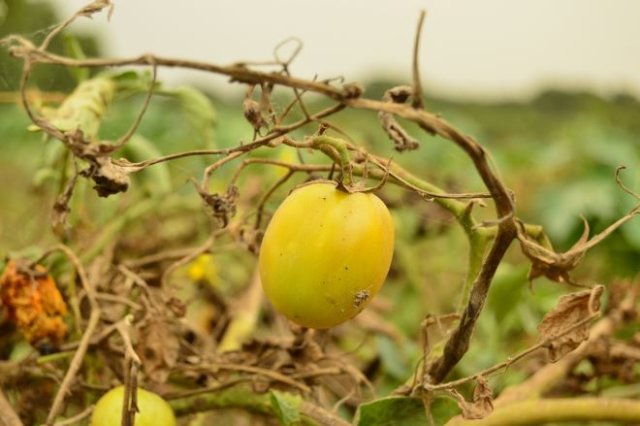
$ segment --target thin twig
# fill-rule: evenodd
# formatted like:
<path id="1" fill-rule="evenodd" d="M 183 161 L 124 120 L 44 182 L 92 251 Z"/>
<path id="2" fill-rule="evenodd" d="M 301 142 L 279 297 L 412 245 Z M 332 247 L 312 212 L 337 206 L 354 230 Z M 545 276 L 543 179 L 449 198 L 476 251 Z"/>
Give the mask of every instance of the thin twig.
<path id="1" fill-rule="evenodd" d="M 218 234 L 216 233 L 212 233 L 205 242 L 201 245 L 192 249 L 190 252 L 176 261 L 166 268 L 162 275 L 161 280 L 161 284 L 165 289 L 168 284 L 167 281 L 169 276 L 177 269 L 198 257 L 199 255 L 207 252 L 213 244 Z M 132 272 L 123 268 L 123 272 L 130 274 Z"/>
<path id="2" fill-rule="evenodd" d="M 62 409 L 64 400 L 76 376 L 82 365 L 84 357 L 89 346 L 92 336 L 100 321 L 101 311 L 95 296 L 95 291 L 89 280 L 85 270 L 75 253 L 65 245 L 59 245 L 54 249 L 62 251 L 67 256 L 74 266 L 89 300 L 91 307 L 91 312 L 87 326 L 80 341 L 79 345 L 72 359 L 69 367 L 57 392 L 46 420 L 46 425 L 52 425 Z"/>
<path id="3" fill-rule="evenodd" d="M 95 409 L 95 405 L 90 405 L 81 412 L 67 419 L 55 423 L 54 426 L 68 426 L 74 424 L 79 423 L 83 420 L 91 415 Z"/>
<path id="4" fill-rule="evenodd" d="M 260 228 L 264 210 L 265 205 L 268 200 L 278 188 L 288 181 L 293 174 L 295 170 L 289 169 L 289 171 L 271 186 L 265 193 L 261 198 L 258 203 L 254 228 L 259 229 Z"/>
<path id="5" fill-rule="evenodd" d="M 422 87 L 419 66 L 419 53 L 422 29 L 426 14 L 426 10 L 421 10 L 419 17 L 415 36 L 413 54 L 413 61 L 412 65 L 413 77 L 413 84 L 412 107 L 423 110 L 424 106 Z"/>
<path id="6" fill-rule="evenodd" d="M 147 110 L 151 100 L 156 85 L 157 73 L 157 66 L 151 58 L 149 62 L 152 62 L 152 77 L 149 88 L 145 97 L 142 107 L 135 120 L 132 124 L 127 132 L 113 145 L 109 147 L 109 151 L 113 152 L 117 150 L 126 144 L 133 136 L 137 130 Z"/>
<path id="7" fill-rule="evenodd" d="M 62 405 L 71 385 L 76 378 L 76 376 L 81 367 L 92 336 L 100 320 L 100 310 L 92 310 L 89 321 L 78 347 L 67 371 L 56 395 L 46 420 L 46 425 L 53 425 L 57 417 L 63 408 Z"/>

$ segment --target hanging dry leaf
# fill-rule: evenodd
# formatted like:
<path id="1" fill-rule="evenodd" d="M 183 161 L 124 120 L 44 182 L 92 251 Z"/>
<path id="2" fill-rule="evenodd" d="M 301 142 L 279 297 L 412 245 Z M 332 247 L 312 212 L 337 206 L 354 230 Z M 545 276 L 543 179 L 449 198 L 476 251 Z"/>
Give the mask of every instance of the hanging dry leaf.
<path id="1" fill-rule="evenodd" d="M 550 341 L 545 346 L 548 351 L 548 356 L 551 362 L 555 362 L 563 356 L 577 347 L 580 343 L 588 338 L 589 326 L 587 322 L 578 326 L 576 325 L 594 314 L 600 309 L 600 298 L 604 290 L 604 286 L 598 285 L 591 289 L 565 295 L 560 298 L 555 308 L 546 314 L 538 328 L 540 334 L 539 341 Z"/>
<path id="2" fill-rule="evenodd" d="M 115 163 L 108 157 L 97 157 L 91 166 L 85 174 L 95 182 L 94 188 L 100 197 L 107 197 L 114 194 L 122 192 L 126 192 L 130 184 L 129 170 L 121 165 Z"/>
<path id="3" fill-rule="evenodd" d="M 380 111 L 378 117 L 384 130 L 387 134 L 394 144 L 394 149 L 399 152 L 415 150 L 419 147 L 419 142 L 408 133 L 397 121 L 391 113 Z M 408 86 L 400 86 L 386 91 L 382 101 L 397 103 L 403 104 L 413 93 L 413 88 Z"/>
<path id="4" fill-rule="evenodd" d="M 229 223 L 231 219 L 236 213 L 236 205 L 239 194 L 238 188 L 233 185 L 229 186 L 224 194 L 219 194 L 217 193 L 211 194 L 195 185 L 200 196 L 210 211 L 211 215 L 219 221 L 221 227 L 225 228 Z"/>
<path id="5" fill-rule="evenodd" d="M 175 366 L 179 355 L 180 343 L 177 335 L 174 331 L 171 325 L 161 320 L 155 320 L 150 322 L 141 329 L 139 342 L 136 346 L 136 351 L 140 356 L 144 372 L 154 381 L 161 383 L 165 382 L 169 374 L 171 368 Z"/>
<path id="6" fill-rule="evenodd" d="M 578 265 L 585 255 L 587 251 L 601 242 L 622 225 L 640 214 L 640 204 L 638 204 L 625 215 L 621 217 L 598 234 L 589 239 L 589 224 L 583 216 L 584 230 L 582 235 L 576 243 L 567 251 L 563 253 L 556 253 L 551 246 L 545 247 L 532 239 L 527 234 L 524 229 L 524 225 L 518 221 L 517 232 L 517 237 L 520 243 L 522 251 L 532 261 L 532 267 L 529 274 L 529 281 L 541 276 L 545 276 L 553 281 L 575 285 L 578 285 L 570 279 L 569 272 Z"/>
<path id="7" fill-rule="evenodd" d="M 566 253 L 557 253 L 550 249 L 542 246 L 527 236 L 521 226 L 518 227 L 518 238 L 523 252 L 530 260 L 532 264 L 528 277 L 530 282 L 539 277 L 544 276 L 553 281 L 562 283 L 575 284 L 569 276 L 569 272 L 575 268 L 585 255 L 586 250 L 582 249 L 588 241 L 589 235 L 589 225 L 585 218 L 582 218 L 584 223 L 584 230 L 582 235 L 574 245 Z"/>
<path id="8" fill-rule="evenodd" d="M 452 396 L 455 398 L 462 412 L 462 417 L 466 419 L 470 419 L 474 420 L 481 419 L 489 415 L 493 410 L 493 397 L 491 388 L 488 385 L 486 378 L 482 376 L 478 376 L 475 378 L 477 383 L 473 393 L 473 401 L 471 402 L 466 401 L 462 395 L 457 390 L 453 389 L 450 391 Z"/>
<path id="9" fill-rule="evenodd" d="M 450 313 L 436 316 L 429 314 L 424 318 L 420 325 L 420 341 L 423 351 L 425 357 L 429 354 L 432 346 L 437 344 L 447 337 L 452 328 L 455 327 L 459 318 L 459 314 L 455 313 Z"/>

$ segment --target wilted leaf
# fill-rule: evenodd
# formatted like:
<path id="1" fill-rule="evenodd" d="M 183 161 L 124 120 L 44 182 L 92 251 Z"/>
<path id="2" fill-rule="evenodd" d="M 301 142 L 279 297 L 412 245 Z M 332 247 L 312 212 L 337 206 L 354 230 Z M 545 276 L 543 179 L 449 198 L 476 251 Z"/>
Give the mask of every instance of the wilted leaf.
<path id="1" fill-rule="evenodd" d="M 588 338 L 590 326 L 586 323 L 577 326 L 578 323 L 591 316 L 599 310 L 600 304 L 600 298 L 604 290 L 604 286 L 598 285 L 592 289 L 573 293 L 562 296 L 555 308 L 545 315 L 538 328 L 540 334 L 539 341 L 550 341 L 546 346 L 550 360 L 554 362 L 577 347 L 580 343 Z"/>
<path id="2" fill-rule="evenodd" d="M 569 275 L 569 271 L 573 270 L 579 263 L 587 251 L 580 248 L 587 243 L 589 236 L 589 226 L 587 221 L 583 218 L 584 226 L 584 230 L 582 235 L 576 243 L 566 253 L 555 253 L 554 251 L 542 246 L 529 238 L 519 226 L 518 237 L 523 253 L 529 258 L 532 264 L 528 277 L 530 282 L 536 278 L 541 276 L 545 276 L 552 281 L 564 283 L 574 284 Z"/>
<path id="3" fill-rule="evenodd" d="M 168 377 L 170 369 L 176 364 L 178 358 L 180 345 L 179 339 L 169 324 L 161 320 L 156 320 L 150 322 L 140 330 L 140 337 L 139 342 L 136 346 L 136 351 L 140 356 L 144 372 L 153 380 L 157 382 L 164 383 Z"/>
<path id="4" fill-rule="evenodd" d="M 477 383 L 476 388 L 475 386 L 473 397 L 475 412 L 481 415 L 482 417 L 476 417 L 478 418 L 482 418 L 489 414 L 493 411 L 493 396 L 492 391 L 488 384 L 486 378 L 482 376 L 478 376 L 476 379 Z"/>
<path id="5" fill-rule="evenodd" d="M 299 395 L 272 390 L 270 393 L 270 400 L 276 414 L 282 425 L 289 426 L 297 425 L 301 424 L 300 408 L 301 398 Z"/>
<path id="6" fill-rule="evenodd" d="M 378 115 L 379 120 L 385 132 L 394 143 L 394 149 L 399 152 L 415 150 L 419 147 L 419 142 L 405 131 L 391 113 L 380 111 Z M 413 88 L 406 86 L 401 86 L 388 90 L 383 97 L 384 102 L 404 103 L 413 93 Z"/>
<path id="7" fill-rule="evenodd" d="M 80 83 L 75 89 L 51 115 L 49 118 L 52 126 L 62 131 L 69 132 L 80 130 L 86 140 L 92 141 L 98 138 L 98 134 L 102 119 L 115 94 L 115 85 L 111 79 L 105 76 L 99 76 Z"/>
<path id="8" fill-rule="evenodd" d="M 493 410 L 493 396 L 491 388 L 488 385 L 486 378 L 482 376 L 477 376 L 476 381 L 477 383 L 473 393 L 473 401 L 471 402 L 466 401 L 462 395 L 455 390 L 451 390 L 451 393 L 457 401 L 462 413 L 462 417 L 466 419 L 481 419 L 490 414 Z"/>
<path id="9" fill-rule="evenodd" d="M 71 211 L 69 204 L 77 181 L 78 173 L 76 172 L 72 178 L 67 182 L 64 189 L 58 196 L 54 204 L 53 208 L 51 221 L 53 230 L 56 235 L 62 238 L 65 238 L 65 228 L 68 215 Z"/>
<path id="10" fill-rule="evenodd" d="M 127 191 L 130 183 L 129 171 L 126 168 L 114 163 L 109 157 L 98 157 L 85 174 L 92 178 L 95 183 L 94 188 L 100 197 L 107 197 L 114 194 Z"/>
<path id="11" fill-rule="evenodd" d="M 212 216 L 217 219 L 223 228 L 227 226 L 230 220 L 236 213 L 236 201 L 239 194 L 238 187 L 231 185 L 224 194 L 219 194 L 217 193 L 211 194 L 198 189 L 199 194 L 209 209 Z"/>
<path id="12" fill-rule="evenodd" d="M 357 412 L 353 424 L 357 426 L 391 426 L 395 425 L 414 426 L 423 426 L 428 424 L 428 420 L 426 415 L 423 401 L 419 398 L 401 397 L 389 397 L 376 400 L 372 402 L 360 405 Z"/>
<path id="13" fill-rule="evenodd" d="M 243 114 L 245 118 L 252 126 L 256 132 L 259 132 L 262 128 L 267 126 L 267 123 L 262 114 L 261 108 L 259 103 L 252 99 L 245 99 L 242 104 Z"/>

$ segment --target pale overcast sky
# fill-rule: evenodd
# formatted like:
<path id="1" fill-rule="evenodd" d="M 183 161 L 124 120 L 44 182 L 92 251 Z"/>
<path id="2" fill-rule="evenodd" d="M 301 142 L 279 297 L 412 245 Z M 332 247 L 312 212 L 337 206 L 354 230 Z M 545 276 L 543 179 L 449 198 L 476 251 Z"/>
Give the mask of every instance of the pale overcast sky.
<path id="1" fill-rule="evenodd" d="M 362 81 L 371 76 L 389 72 L 400 82 L 409 82 L 413 37 L 420 9 L 427 9 L 428 14 L 423 33 L 421 60 L 423 79 L 428 89 L 441 94 L 475 98 L 486 96 L 493 98 L 529 96 L 541 87 L 554 86 L 591 89 L 603 93 L 629 91 L 640 96 L 640 0 L 473 0 L 188 0 L 172 1 L 150 0 L 115 0 L 115 12 L 109 24 L 104 15 L 83 23 L 76 28 L 99 28 L 111 55 L 135 55 L 145 52 L 202 60 L 223 64 L 244 60 L 270 59 L 273 46 L 287 37 L 295 36 L 304 41 L 304 48 L 291 69 L 300 77 L 344 75 L 349 81 Z M 225 80 L 196 73 L 161 70 L 161 79 L 208 82 L 214 87 L 224 87 Z M 84 4 L 86 0 L 56 0 L 64 13 L 69 13 Z"/>

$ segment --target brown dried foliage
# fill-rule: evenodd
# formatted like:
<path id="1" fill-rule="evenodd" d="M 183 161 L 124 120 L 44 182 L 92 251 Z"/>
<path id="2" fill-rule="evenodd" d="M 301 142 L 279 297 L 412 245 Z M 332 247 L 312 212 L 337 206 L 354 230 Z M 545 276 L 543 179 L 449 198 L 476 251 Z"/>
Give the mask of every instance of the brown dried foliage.
<path id="1" fill-rule="evenodd" d="M 538 327 L 540 341 L 549 341 L 546 347 L 550 361 L 554 362 L 577 347 L 580 343 L 587 339 L 589 334 L 589 323 L 574 327 L 570 333 L 563 333 L 567 328 L 577 324 L 597 312 L 600 307 L 600 298 L 604 290 L 603 286 L 599 285 L 590 290 L 582 291 L 565 295 L 560 298 L 556 307 L 547 313 Z"/>

